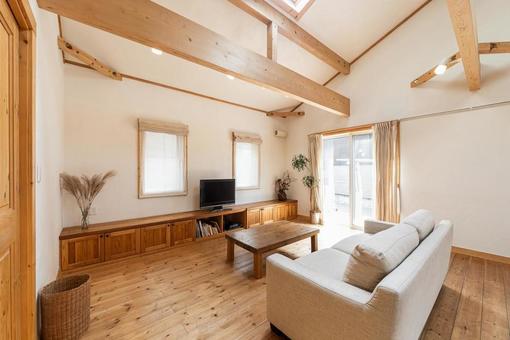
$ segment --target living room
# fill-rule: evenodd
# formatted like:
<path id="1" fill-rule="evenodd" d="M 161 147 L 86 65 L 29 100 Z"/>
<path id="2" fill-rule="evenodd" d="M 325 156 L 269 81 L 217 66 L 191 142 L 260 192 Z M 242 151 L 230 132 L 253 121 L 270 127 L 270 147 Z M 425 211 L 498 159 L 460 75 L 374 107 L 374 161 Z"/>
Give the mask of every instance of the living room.
<path id="1" fill-rule="evenodd" d="M 510 34 L 508 1 L 458 0 L 369 1 L 335 0 L 178 0 L 93 2 L 82 0 L 0 0 L 2 30 L 2 110 L 8 113 L 2 123 L 0 183 L 4 193 L 0 206 L 0 279 L 1 339 L 94 339 L 211 338 L 234 339 L 478 339 L 485 338 L 510 339 L 510 229 L 505 217 L 510 163 L 505 157 L 509 142 Z"/>

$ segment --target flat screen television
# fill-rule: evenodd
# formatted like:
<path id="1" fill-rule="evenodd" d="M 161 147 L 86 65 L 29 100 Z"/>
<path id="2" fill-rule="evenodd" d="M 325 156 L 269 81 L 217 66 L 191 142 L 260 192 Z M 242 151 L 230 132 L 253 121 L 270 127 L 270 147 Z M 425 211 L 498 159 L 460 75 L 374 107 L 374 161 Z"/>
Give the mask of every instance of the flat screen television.
<path id="1" fill-rule="evenodd" d="M 205 208 L 222 209 L 223 205 L 234 204 L 235 202 L 235 179 L 208 179 L 206 180 L 200 180 L 200 208 Z"/>

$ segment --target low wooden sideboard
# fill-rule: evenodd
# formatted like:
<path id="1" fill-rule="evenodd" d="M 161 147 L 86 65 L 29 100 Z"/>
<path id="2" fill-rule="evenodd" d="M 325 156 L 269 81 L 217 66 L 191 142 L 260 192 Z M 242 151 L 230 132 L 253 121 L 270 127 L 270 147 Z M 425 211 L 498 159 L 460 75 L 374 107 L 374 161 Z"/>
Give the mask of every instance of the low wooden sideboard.
<path id="1" fill-rule="evenodd" d="M 272 200 L 232 206 L 227 210 L 213 212 L 201 210 L 176 213 L 165 215 L 94 224 L 85 229 L 78 226 L 63 228 L 60 235 L 60 263 L 62 271 L 69 270 L 103 262 L 165 250 L 176 246 L 224 236 L 224 227 L 233 222 L 238 223 L 245 228 L 281 220 L 291 220 L 297 218 L 297 200 L 282 201 Z M 196 225 L 198 220 L 213 220 L 219 225 L 220 233 L 209 237 L 196 238 Z"/>

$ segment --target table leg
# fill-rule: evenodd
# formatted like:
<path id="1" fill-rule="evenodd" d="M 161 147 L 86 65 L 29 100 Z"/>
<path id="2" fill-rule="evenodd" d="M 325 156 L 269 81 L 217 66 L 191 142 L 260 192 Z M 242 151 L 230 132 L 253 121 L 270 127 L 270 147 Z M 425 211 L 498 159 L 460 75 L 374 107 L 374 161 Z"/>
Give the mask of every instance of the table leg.
<path id="1" fill-rule="evenodd" d="M 227 239 L 227 262 L 233 262 L 234 260 L 234 241 L 230 239 Z"/>
<path id="2" fill-rule="evenodd" d="M 254 253 L 253 256 L 254 275 L 256 279 L 258 279 L 262 277 L 262 254 L 260 253 Z"/>
<path id="3" fill-rule="evenodd" d="M 311 251 L 314 252 L 318 250 L 318 235 L 312 235 L 311 238 Z"/>

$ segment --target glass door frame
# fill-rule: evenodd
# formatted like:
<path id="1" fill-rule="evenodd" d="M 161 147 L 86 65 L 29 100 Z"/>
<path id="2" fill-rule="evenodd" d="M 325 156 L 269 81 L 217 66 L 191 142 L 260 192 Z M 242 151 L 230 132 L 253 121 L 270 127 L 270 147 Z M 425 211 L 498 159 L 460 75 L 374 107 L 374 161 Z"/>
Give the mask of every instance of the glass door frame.
<path id="1" fill-rule="evenodd" d="M 372 143 L 374 143 L 373 138 L 373 128 L 368 128 L 366 129 L 358 130 L 350 132 L 346 132 L 335 134 L 322 135 L 323 142 L 326 140 L 344 137 L 349 137 L 349 184 L 349 228 L 355 229 L 362 230 L 364 226 L 359 226 L 354 224 L 355 207 L 353 202 L 354 188 L 354 165 L 353 142 L 353 136 L 371 134 L 372 136 Z M 373 188 L 373 192 L 375 195 L 375 177 L 376 173 L 375 164 L 375 157 L 372 158 L 374 159 L 373 176 L 374 180 L 372 184 Z M 373 202 L 373 207 L 375 211 L 375 196 Z M 375 146 L 373 146 L 373 152 L 372 156 L 374 156 Z"/>

